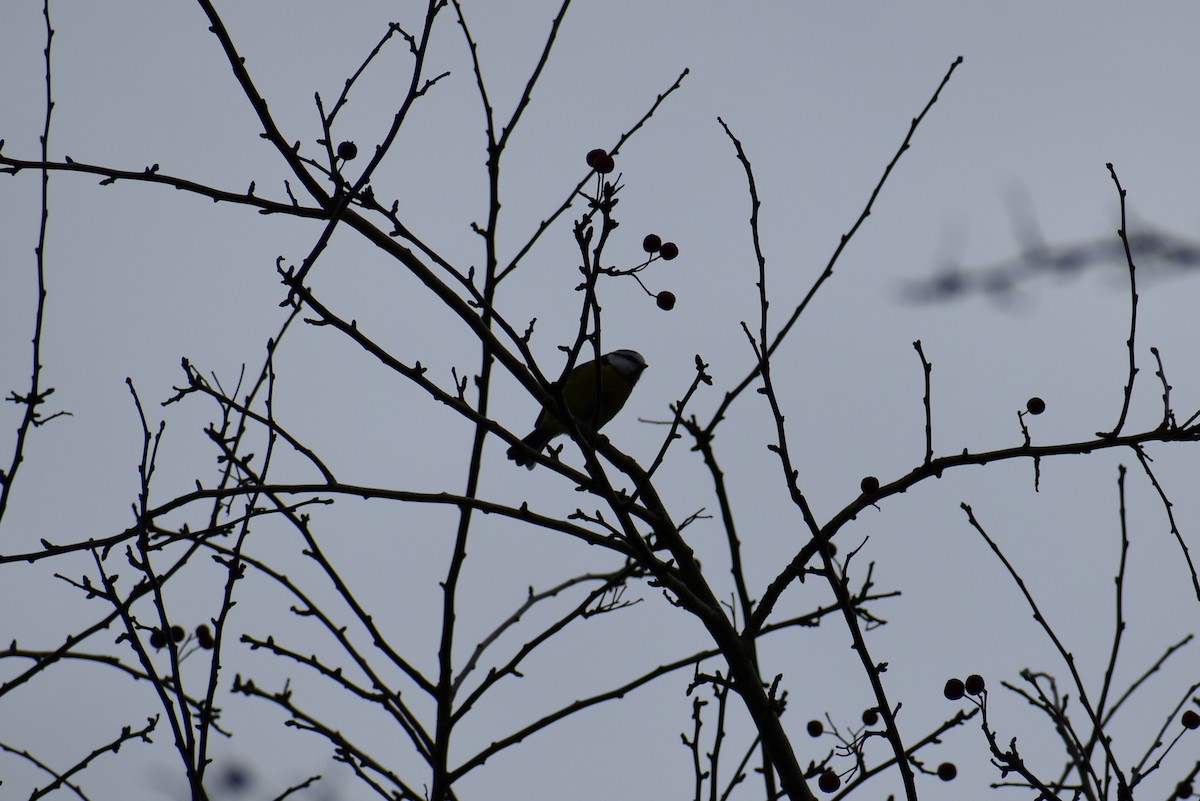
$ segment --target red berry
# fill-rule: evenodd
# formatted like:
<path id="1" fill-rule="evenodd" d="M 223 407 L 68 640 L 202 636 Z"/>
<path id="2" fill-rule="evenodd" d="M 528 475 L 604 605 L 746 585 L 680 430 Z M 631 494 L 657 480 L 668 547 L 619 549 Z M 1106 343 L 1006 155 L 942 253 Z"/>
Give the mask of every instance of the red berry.
<path id="1" fill-rule="evenodd" d="M 157 649 L 163 648 L 166 644 L 166 639 L 160 630 L 156 629 L 151 632 L 149 640 L 151 646 Z"/>
<path id="2" fill-rule="evenodd" d="M 1042 414 L 1046 409 L 1046 404 L 1044 400 L 1036 396 L 1030 398 L 1027 402 L 1027 411 L 1034 416 Z"/>
<path id="3" fill-rule="evenodd" d="M 945 762 L 939 765 L 937 769 L 937 774 L 940 779 L 947 782 L 953 780 L 957 774 L 957 768 L 953 763 Z"/>
<path id="4" fill-rule="evenodd" d="M 358 149 L 356 144 L 351 141 L 343 141 L 337 145 L 337 156 L 346 161 L 352 160 L 358 155 Z"/>
<path id="5" fill-rule="evenodd" d="M 176 625 L 171 627 L 170 632 L 171 639 L 176 643 L 181 642 L 184 638 L 186 633 L 182 626 Z"/>
<path id="6" fill-rule="evenodd" d="M 818 781 L 818 785 L 821 790 L 826 793 L 833 793 L 840 787 L 841 781 L 837 773 L 830 769 L 828 769 L 821 774 Z"/>
<path id="7" fill-rule="evenodd" d="M 662 239 L 656 234 L 651 233 L 645 236 L 642 244 L 643 250 L 647 253 L 654 253 L 659 251 L 662 246 Z"/>
<path id="8" fill-rule="evenodd" d="M 815 737 L 819 737 L 824 732 L 823 724 L 820 720 L 814 719 L 807 722 L 807 731 L 810 736 Z"/>
<path id="9" fill-rule="evenodd" d="M 965 689 L 968 694 L 975 695 L 981 694 L 984 690 L 986 685 L 983 677 L 978 674 L 970 674 L 965 681 Z"/>
<path id="10" fill-rule="evenodd" d="M 963 697 L 965 688 L 963 681 L 957 678 L 951 678 L 946 682 L 943 693 L 948 700 L 958 700 Z"/>
<path id="11" fill-rule="evenodd" d="M 862 721 L 864 724 L 869 726 L 874 725 L 878 722 L 879 714 L 875 708 L 865 710 L 862 714 Z"/>
<path id="12" fill-rule="evenodd" d="M 600 160 L 608 156 L 607 151 L 601 148 L 597 148 L 588 152 L 586 156 L 586 162 L 588 166 L 594 169 L 600 162 Z"/>
<path id="13" fill-rule="evenodd" d="M 1186 710 L 1181 717 L 1181 721 L 1185 728 L 1192 730 L 1200 728 L 1200 714 L 1198 714 L 1193 710 Z"/>
<path id="14" fill-rule="evenodd" d="M 660 254 L 664 260 L 674 260 L 679 254 L 679 247 L 673 242 L 666 242 L 661 245 Z"/>
<path id="15" fill-rule="evenodd" d="M 668 291 L 661 291 L 656 296 L 656 302 L 659 308 L 665 311 L 668 311 L 674 308 L 676 302 L 676 298 L 674 294 Z"/>
<path id="16" fill-rule="evenodd" d="M 1193 785 L 1189 782 L 1184 781 L 1178 784 L 1175 791 L 1175 796 L 1178 798 L 1189 798 L 1193 793 Z"/>
<path id="17" fill-rule="evenodd" d="M 862 479 L 860 486 L 862 493 L 868 495 L 876 493 L 880 487 L 880 482 L 878 478 L 873 476 L 867 476 Z"/>
<path id="18" fill-rule="evenodd" d="M 588 152 L 585 163 L 599 174 L 606 174 L 615 169 L 615 163 L 612 157 L 603 149 L 597 148 Z"/>

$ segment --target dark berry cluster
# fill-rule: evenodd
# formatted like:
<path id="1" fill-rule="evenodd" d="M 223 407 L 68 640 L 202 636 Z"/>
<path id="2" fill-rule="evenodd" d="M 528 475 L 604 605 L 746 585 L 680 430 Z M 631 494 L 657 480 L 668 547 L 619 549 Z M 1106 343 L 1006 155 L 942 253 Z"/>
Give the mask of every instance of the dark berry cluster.
<path id="1" fill-rule="evenodd" d="M 643 283 L 637 274 L 655 260 L 660 258 L 665 261 L 672 261 L 680 255 L 680 247 L 675 243 L 670 241 L 664 242 L 661 236 L 656 233 L 649 233 L 643 238 L 642 249 L 649 257 L 646 261 L 632 268 L 627 269 L 609 268 L 604 271 L 610 275 L 633 275 L 638 282 Z M 615 161 L 610 153 L 601 148 L 594 148 L 586 154 L 586 163 L 597 175 L 607 175 L 615 170 Z M 651 296 L 655 298 L 656 304 L 661 310 L 668 311 L 675 307 L 677 299 L 673 292 L 667 291 L 652 292 L 642 284 L 643 289 Z"/>
<path id="2" fill-rule="evenodd" d="M 167 637 L 169 636 L 171 641 L 177 644 L 183 642 L 187 634 L 185 629 L 179 625 L 172 625 L 165 634 L 160 628 L 152 630 L 149 639 L 150 645 L 156 649 L 161 649 L 167 645 Z M 215 642 L 210 627 L 205 623 L 197 627 L 194 635 L 197 643 L 203 649 L 213 649 Z"/>
<path id="3" fill-rule="evenodd" d="M 952 678 L 947 681 L 944 688 L 944 696 L 950 700 L 959 700 L 966 694 L 977 696 L 981 695 L 986 689 L 985 679 L 978 674 L 972 674 L 964 681 L 957 678 Z"/>

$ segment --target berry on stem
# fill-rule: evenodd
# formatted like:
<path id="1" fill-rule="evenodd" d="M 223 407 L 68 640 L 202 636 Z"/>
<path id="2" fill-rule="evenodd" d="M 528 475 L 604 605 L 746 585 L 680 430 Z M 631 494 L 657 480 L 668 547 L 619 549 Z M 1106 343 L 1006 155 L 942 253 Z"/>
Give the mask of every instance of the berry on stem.
<path id="1" fill-rule="evenodd" d="M 837 773 L 830 769 L 826 769 L 821 775 L 818 781 L 818 785 L 821 790 L 826 793 L 833 793 L 841 786 L 841 780 Z"/>
<path id="2" fill-rule="evenodd" d="M 612 172 L 615 167 L 615 161 L 603 148 L 597 148 L 588 152 L 586 159 L 587 165 L 599 174 L 606 174 Z"/>

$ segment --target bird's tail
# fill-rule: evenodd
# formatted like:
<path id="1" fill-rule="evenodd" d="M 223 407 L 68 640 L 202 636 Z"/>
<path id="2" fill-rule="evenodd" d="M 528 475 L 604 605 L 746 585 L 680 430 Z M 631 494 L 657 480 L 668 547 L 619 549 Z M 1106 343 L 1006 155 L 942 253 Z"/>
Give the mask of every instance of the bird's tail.
<path id="1" fill-rule="evenodd" d="M 514 444 L 507 451 L 507 457 L 512 460 L 519 466 L 523 466 L 530 470 L 534 469 L 536 461 L 526 448 Z M 540 430 L 535 430 L 521 440 L 523 444 L 536 453 L 542 451 L 553 437 Z"/>

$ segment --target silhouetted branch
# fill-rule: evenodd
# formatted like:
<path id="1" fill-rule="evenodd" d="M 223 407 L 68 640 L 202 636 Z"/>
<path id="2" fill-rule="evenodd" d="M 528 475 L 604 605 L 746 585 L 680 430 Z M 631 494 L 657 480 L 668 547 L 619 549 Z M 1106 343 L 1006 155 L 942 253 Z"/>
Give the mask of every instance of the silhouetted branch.
<path id="1" fill-rule="evenodd" d="M 848 231 L 842 235 L 825 268 L 786 322 L 772 339 L 761 341 L 768 357 L 780 346 L 790 330 L 826 280 L 831 277 L 836 263 L 846 247 L 870 214 L 874 203 L 896 164 L 907 149 L 919 125 L 939 98 L 941 90 L 946 86 L 955 70 L 964 60 L 961 55 L 953 62 L 925 107 L 911 122 L 909 130 L 896 153 L 883 172 L 858 218 Z M 724 416 L 732 402 L 746 389 L 758 374 L 761 365 L 756 363 L 746 377 L 734 389 L 730 390 L 706 427 L 710 433 Z"/>

